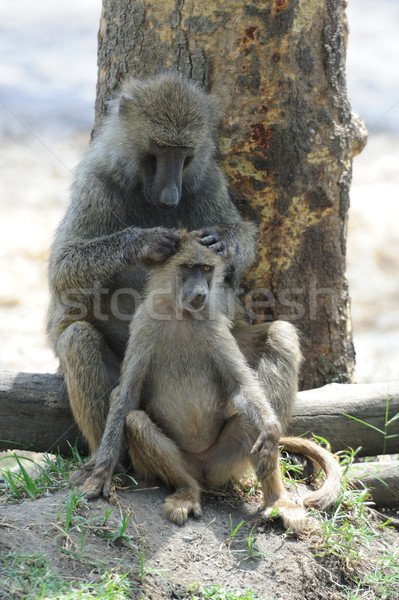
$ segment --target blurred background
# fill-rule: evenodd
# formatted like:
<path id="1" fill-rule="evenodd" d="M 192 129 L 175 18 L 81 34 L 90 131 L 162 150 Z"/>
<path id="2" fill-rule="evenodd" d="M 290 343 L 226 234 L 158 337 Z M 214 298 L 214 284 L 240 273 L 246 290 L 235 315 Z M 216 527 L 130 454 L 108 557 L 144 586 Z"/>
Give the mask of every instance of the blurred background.
<path id="1" fill-rule="evenodd" d="M 102 0 L 41 0 L 33 4 L 27 0 L 1 1 L 0 6 L 0 208 L 0 370 L 54 372 L 58 364 L 46 342 L 44 325 L 47 302 L 46 261 L 56 227 L 64 213 L 73 171 L 88 143 L 94 115 L 97 37 Z M 348 243 L 348 277 L 351 291 L 354 338 L 357 355 L 356 381 L 363 382 L 399 380 L 399 4 L 398 0 L 350 0 L 347 12 L 350 30 L 347 65 L 348 87 L 353 109 L 365 119 L 369 134 L 368 145 L 354 163 Z"/>

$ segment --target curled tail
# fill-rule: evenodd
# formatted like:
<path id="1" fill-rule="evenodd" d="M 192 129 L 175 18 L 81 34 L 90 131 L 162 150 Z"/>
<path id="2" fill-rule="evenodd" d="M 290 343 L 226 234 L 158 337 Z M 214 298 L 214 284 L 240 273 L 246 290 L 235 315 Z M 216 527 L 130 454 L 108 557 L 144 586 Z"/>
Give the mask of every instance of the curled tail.
<path id="1" fill-rule="evenodd" d="M 282 437 L 279 442 L 287 451 L 303 455 L 313 461 L 325 472 L 326 478 L 324 483 L 321 488 L 313 492 L 308 493 L 301 498 L 301 503 L 306 506 L 312 506 L 320 510 L 325 510 L 334 504 L 339 496 L 341 476 L 341 468 L 331 453 L 324 448 L 313 442 L 305 438 L 293 437 Z"/>

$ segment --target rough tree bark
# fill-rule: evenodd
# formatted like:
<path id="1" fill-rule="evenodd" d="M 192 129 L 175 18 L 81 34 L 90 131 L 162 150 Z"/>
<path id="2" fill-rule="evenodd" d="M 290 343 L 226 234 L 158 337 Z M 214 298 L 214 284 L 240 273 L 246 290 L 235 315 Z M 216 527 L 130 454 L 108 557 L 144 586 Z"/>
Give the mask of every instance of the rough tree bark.
<path id="1" fill-rule="evenodd" d="M 159 3 L 124 0 L 104 0 L 99 36 L 99 69 L 96 108 L 96 126 L 107 109 L 107 101 L 115 94 L 121 79 L 129 73 L 139 77 L 147 76 L 166 68 L 175 68 L 185 76 L 197 81 L 220 97 L 224 116 L 220 128 L 220 161 L 228 177 L 232 193 L 243 214 L 259 223 L 259 261 L 245 281 L 247 307 L 262 319 L 281 318 L 295 322 L 301 330 L 305 358 L 301 386 L 305 390 L 331 382 L 350 382 L 353 373 L 354 359 L 350 322 L 348 289 L 345 273 L 346 232 L 352 157 L 362 149 L 366 136 L 362 122 L 352 115 L 347 95 L 345 77 L 346 23 L 344 11 L 346 0 L 263 0 L 208 2 L 169 0 Z"/>

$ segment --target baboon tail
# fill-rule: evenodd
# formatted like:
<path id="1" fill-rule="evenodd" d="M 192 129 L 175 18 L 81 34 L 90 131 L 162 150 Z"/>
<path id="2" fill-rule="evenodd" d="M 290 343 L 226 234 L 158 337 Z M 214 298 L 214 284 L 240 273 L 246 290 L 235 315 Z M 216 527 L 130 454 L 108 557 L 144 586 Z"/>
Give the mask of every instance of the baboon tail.
<path id="1" fill-rule="evenodd" d="M 315 443 L 305 438 L 295 437 L 282 437 L 278 443 L 283 446 L 286 451 L 301 454 L 315 462 L 325 473 L 326 476 L 324 484 L 318 490 L 308 493 L 300 499 L 301 503 L 306 506 L 311 506 L 320 510 L 325 510 L 332 506 L 336 501 L 339 495 L 340 489 L 340 484 L 342 473 L 338 462 L 329 451 Z"/>

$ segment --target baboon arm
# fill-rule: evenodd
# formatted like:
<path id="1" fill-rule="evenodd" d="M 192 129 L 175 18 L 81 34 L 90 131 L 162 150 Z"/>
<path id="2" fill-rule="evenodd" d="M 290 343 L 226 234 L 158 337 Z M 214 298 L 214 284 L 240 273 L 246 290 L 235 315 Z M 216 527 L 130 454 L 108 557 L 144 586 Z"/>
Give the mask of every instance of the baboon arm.
<path id="1" fill-rule="evenodd" d="M 278 419 L 265 394 L 255 374 L 248 365 L 234 337 L 228 327 L 224 325 L 216 329 L 208 339 L 208 343 L 213 346 L 213 355 L 216 366 L 229 394 L 230 400 L 237 412 L 247 416 L 259 429 L 263 427 L 266 421 Z"/>
<path id="2" fill-rule="evenodd" d="M 140 238 L 140 228 L 127 228 L 112 234 L 83 240 L 77 240 L 73 243 L 67 243 L 57 249 L 56 253 L 51 258 L 49 273 L 50 286 L 60 294 L 65 290 L 79 292 L 79 294 L 90 293 L 95 284 L 109 280 L 118 272 L 126 270 L 134 259 L 134 250 L 138 253 L 141 246 L 136 243 Z"/>
<path id="3" fill-rule="evenodd" d="M 258 465 L 256 471 L 258 479 L 264 480 L 277 468 L 279 452 L 278 446 L 281 433 L 281 427 L 278 419 L 271 405 L 265 396 L 258 379 L 247 364 L 230 330 L 219 331 L 218 338 L 212 338 L 215 349 L 215 354 L 217 367 L 229 393 L 229 398 L 233 407 L 244 419 L 247 434 L 253 441 L 252 454 L 258 456 Z"/>
<path id="4" fill-rule="evenodd" d="M 77 293 L 81 296 L 93 294 L 93 287 L 111 280 L 115 274 L 134 268 L 145 260 L 151 263 L 160 263 L 175 253 L 176 245 L 179 235 L 172 230 L 161 227 L 156 227 L 148 229 L 132 226 L 111 234 L 90 239 L 84 238 L 75 239 L 74 243 L 55 244 L 54 250 L 50 260 L 49 279 L 50 287 L 60 295 L 64 292 Z"/>
<path id="5" fill-rule="evenodd" d="M 86 492 L 87 497 L 95 497 L 103 493 L 104 497 L 108 497 L 113 473 L 121 452 L 125 436 L 125 418 L 127 413 L 139 407 L 142 383 L 145 377 L 149 363 L 146 352 L 142 351 L 139 355 L 129 354 L 127 368 L 123 369 L 120 384 L 111 394 L 110 407 L 103 436 L 98 450 L 94 458 L 89 462 L 94 463 L 93 469 L 88 472 L 85 481 L 80 487 L 80 491 Z"/>
<path id="6" fill-rule="evenodd" d="M 138 399 L 134 391 L 127 400 L 121 393 L 120 388 L 116 388 L 111 396 L 111 405 L 107 420 L 105 429 L 100 446 L 96 454 L 91 460 L 89 464 L 89 468 L 86 472 L 86 476 L 78 476 L 77 478 L 81 484 L 79 488 L 79 492 L 85 492 L 87 498 L 98 497 L 101 493 L 107 498 L 109 496 L 113 473 L 119 458 L 125 434 L 125 413 L 135 407 L 138 403 Z M 85 472 L 85 466 L 81 471 Z"/>

